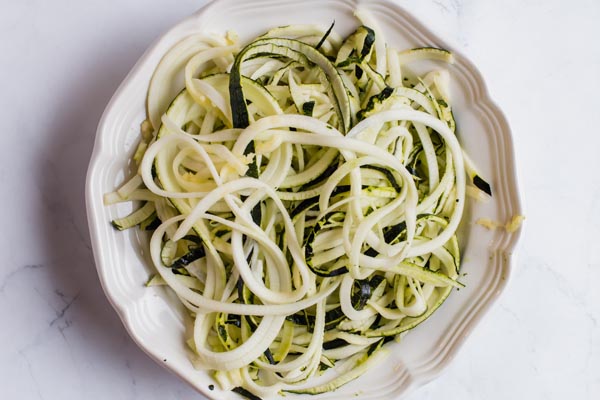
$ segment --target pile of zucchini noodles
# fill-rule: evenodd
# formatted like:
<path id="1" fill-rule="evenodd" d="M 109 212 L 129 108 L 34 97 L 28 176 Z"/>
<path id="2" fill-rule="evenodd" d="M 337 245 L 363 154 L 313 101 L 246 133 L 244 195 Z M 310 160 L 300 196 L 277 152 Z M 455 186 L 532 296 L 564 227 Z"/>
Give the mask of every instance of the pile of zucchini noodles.
<path id="1" fill-rule="evenodd" d="M 475 173 L 458 143 L 449 96 L 449 72 L 439 68 L 417 76 L 410 65 L 425 62 L 453 62 L 452 54 L 443 49 L 421 48 L 401 51 L 388 47 L 376 23 L 366 11 L 356 11 L 362 25 L 343 41 L 331 28 L 303 25 L 274 28 L 242 48 L 232 32 L 225 36 L 193 35 L 179 42 L 164 56 L 153 76 L 147 96 L 147 120 L 142 125 L 142 139 L 134 157 L 139 172 L 116 192 L 105 195 L 106 204 L 141 200 L 143 205 L 129 216 L 112 221 L 119 230 L 139 225 L 143 230 L 153 230 L 149 250 L 157 272 L 147 285 L 169 285 L 194 320 L 189 344 L 195 366 L 212 371 L 221 388 L 252 396 L 269 396 L 281 391 L 316 394 L 332 390 L 362 374 L 385 355 L 385 344 L 427 319 L 456 287 L 460 262 L 456 231 L 462 216 L 466 192 L 491 194 L 489 186 Z"/>

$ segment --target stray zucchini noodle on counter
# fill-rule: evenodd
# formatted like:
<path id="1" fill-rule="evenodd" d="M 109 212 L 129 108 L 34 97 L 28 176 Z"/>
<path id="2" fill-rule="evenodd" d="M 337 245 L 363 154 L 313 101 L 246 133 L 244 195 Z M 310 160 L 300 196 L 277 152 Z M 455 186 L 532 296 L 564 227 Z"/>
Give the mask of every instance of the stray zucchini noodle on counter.
<path id="1" fill-rule="evenodd" d="M 492 230 L 499 228 L 505 229 L 508 233 L 512 233 L 517 231 L 520 227 L 525 219 L 525 216 L 521 215 L 515 215 L 509 220 L 505 223 L 503 223 L 486 218 L 481 218 L 476 221 L 476 224 L 480 225 L 487 229 Z"/>
<path id="2" fill-rule="evenodd" d="M 362 9 L 355 14 L 363 25 L 343 40 L 330 28 L 302 24 L 275 28 L 241 47 L 235 34 L 189 36 L 175 45 L 163 58 L 152 76 L 147 97 L 147 120 L 142 125 L 142 139 L 133 157 L 138 169 L 136 175 L 115 192 L 105 195 L 105 204 L 141 200 L 142 206 L 131 214 L 111 222 L 119 231 L 136 226 L 152 232 L 149 251 L 157 272 L 146 285 L 167 285 L 184 305 L 194 324 L 188 341 L 194 366 L 211 371 L 221 388 L 250 396 L 267 397 L 286 392 L 316 394 L 334 390 L 354 379 L 385 357 L 387 344 L 430 317 L 459 283 L 460 254 L 456 231 L 462 217 L 467 193 L 479 199 L 491 196 L 491 189 L 465 157 L 457 138 L 449 91 L 450 73 L 440 68 L 418 75 L 411 66 L 426 61 L 453 63 L 452 53 L 435 47 L 398 50 L 389 47 L 372 16 Z"/>

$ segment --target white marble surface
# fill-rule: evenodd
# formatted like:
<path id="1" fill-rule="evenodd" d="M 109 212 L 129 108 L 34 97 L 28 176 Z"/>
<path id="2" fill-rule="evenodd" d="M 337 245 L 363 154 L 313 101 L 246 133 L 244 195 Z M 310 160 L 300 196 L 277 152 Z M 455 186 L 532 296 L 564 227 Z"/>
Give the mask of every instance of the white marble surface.
<path id="1" fill-rule="evenodd" d="M 83 185 L 97 122 L 112 93 L 147 46 L 168 27 L 202 5 L 204 1 L 112 1 L 30 0 L 0 3 L 0 121 L 4 122 L 0 152 L 0 220 L 4 223 L 0 233 L 0 399 L 201 399 L 192 389 L 144 355 L 131 340 L 102 293 L 93 263 L 85 215 Z M 472 335 L 450 368 L 438 379 L 410 394 L 407 399 L 600 399 L 600 244 L 600 180 L 599 133 L 594 123 L 600 108 L 600 45 L 600 3 L 596 0 L 405 0 L 399 2 L 481 67 L 493 97 L 507 114 L 513 130 L 527 220 L 513 277 L 504 295 Z"/>

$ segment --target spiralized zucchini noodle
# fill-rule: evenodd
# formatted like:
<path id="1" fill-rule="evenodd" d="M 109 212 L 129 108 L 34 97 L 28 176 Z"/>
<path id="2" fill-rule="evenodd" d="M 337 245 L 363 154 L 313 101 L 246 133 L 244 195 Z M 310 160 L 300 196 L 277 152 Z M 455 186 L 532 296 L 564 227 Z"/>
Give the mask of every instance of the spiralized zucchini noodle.
<path id="1" fill-rule="evenodd" d="M 430 317 L 459 283 L 460 256 L 456 233 L 463 214 L 467 193 L 479 198 L 491 195 L 490 186 L 480 178 L 459 144 L 450 98 L 450 73 L 441 67 L 454 61 L 450 52 L 432 47 L 400 50 L 388 46 L 376 22 L 364 9 L 355 13 L 362 25 L 342 40 L 330 26 L 297 25 L 275 28 L 242 47 L 235 35 L 191 35 L 173 46 L 156 68 L 147 93 L 147 119 L 142 125 L 142 137 L 134 157 L 138 173 L 116 192 L 105 195 L 105 204 L 141 200 L 142 206 L 129 215 L 112 221 L 121 230 L 136 226 L 151 231 L 150 255 L 157 272 L 147 286 L 166 285 L 175 293 L 194 322 L 188 342 L 194 366 L 211 371 L 221 388 L 264 398 L 282 392 L 315 394 L 333 390 L 357 377 L 385 356 L 387 344 Z M 433 68 L 418 75 L 413 66 L 423 62 Z"/>

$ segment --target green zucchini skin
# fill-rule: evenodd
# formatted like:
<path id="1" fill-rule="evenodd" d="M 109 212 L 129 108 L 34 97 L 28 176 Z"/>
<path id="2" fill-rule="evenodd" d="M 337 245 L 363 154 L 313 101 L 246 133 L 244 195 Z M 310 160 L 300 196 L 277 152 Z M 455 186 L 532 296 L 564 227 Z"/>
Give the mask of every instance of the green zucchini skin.
<path id="1" fill-rule="evenodd" d="M 343 133 L 349 130 L 351 122 L 349 101 L 346 89 L 336 68 L 328 58 L 311 46 L 297 40 L 287 39 L 272 39 L 268 38 L 255 40 L 241 50 L 236 57 L 231 70 L 229 87 L 233 124 L 234 128 L 246 128 L 249 124 L 249 118 L 246 101 L 241 82 L 241 70 L 242 63 L 252 56 L 258 54 L 265 55 L 284 56 L 307 66 L 312 63 L 322 69 L 328 78 L 330 87 L 330 95 L 336 107 L 336 110 L 341 122 L 340 129 Z"/>
<path id="2" fill-rule="evenodd" d="M 484 180 L 478 175 L 476 175 L 473 179 L 473 184 L 482 191 L 490 196 L 492 196 L 492 192 L 490 184 L 488 183 Z"/>
<path id="3" fill-rule="evenodd" d="M 231 390 L 249 400 L 262 400 L 261 398 L 253 394 L 247 390 L 242 387 L 237 387 Z"/>
<path id="4" fill-rule="evenodd" d="M 112 226 L 117 230 L 122 231 L 143 223 L 154 214 L 155 211 L 154 204 L 150 202 L 146 202 L 143 206 L 133 212 L 129 215 L 125 217 L 116 219 L 111 222 Z"/>

